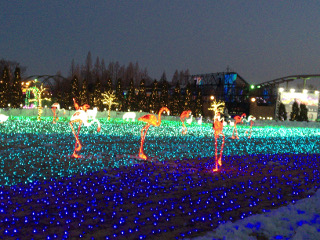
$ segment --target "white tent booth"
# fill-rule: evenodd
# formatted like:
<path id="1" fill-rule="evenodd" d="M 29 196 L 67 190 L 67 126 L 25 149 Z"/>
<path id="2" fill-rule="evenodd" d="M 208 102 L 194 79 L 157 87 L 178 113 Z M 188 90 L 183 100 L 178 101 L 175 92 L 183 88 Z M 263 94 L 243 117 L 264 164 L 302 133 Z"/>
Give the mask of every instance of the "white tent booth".
<path id="1" fill-rule="evenodd" d="M 300 105 L 301 104 L 305 104 L 308 110 L 308 120 L 311 121 L 316 121 L 319 115 L 319 91 L 315 91 L 305 90 L 296 91 L 295 89 L 285 90 L 283 89 L 285 88 L 279 88 L 278 95 L 278 103 L 283 103 L 285 106 L 287 114 L 287 119 L 289 119 L 292 111 L 292 106 L 295 101 Z"/>

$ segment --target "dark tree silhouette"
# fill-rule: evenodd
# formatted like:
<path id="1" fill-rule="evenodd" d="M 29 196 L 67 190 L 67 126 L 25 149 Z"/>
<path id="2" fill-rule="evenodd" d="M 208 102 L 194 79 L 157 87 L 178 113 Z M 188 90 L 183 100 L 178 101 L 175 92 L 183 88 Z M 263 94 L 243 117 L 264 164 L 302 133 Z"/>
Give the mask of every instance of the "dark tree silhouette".
<path id="1" fill-rule="evenodd" d="M 160 80 L 160 84 L 164 83 L 162 82 L 167 82 L 166 72 L 164 71 L 161 76 Z"/>
<path id="2" fill-rule="evenodd" d="M 127 93 L 126 104 L 127 109 L 130 109 L 130 111 L 135 111 L 137 110 L 136 97 L 134 83 L 133 79 L 131 79 L 129 84 L 129 88 Z"/>
<path id="3" fill-rule="evenodd" d="M 120 111 L 124 111 L 125 105 L 123 90 L 122 86 L 122 82 L 121 78 L 118 78 L 117 83 L 116 89 L 116 93 L 115 93 L 118 104 L 118 108 Z"/>
<path id="4" fill-rule="evenodd" d="M 71 81 L 71 93 L 69 101 L 69 105 L 72 106 L 73 106 L 73 100 L 71 99 L 75 98 L 78 103 L 80 98 L 80 93 L 79 80 L 77 76 L 75 75 L 74 75 Z"/>
<path id="5" fill-rule="evenodd" d="M 171 101 L 170 108 L 171 106 L 172 115 L 180 115 L 181 111 L 182 113 L 181 100 L 181 91 L 179 82 L 177 82 L 175 87 L 173 95 Z"/>
<path id="6" fill-rule="evenodd" d="M 169 105 L 169 99 L 168 86 L 168 82 L 164 79 L 161 83 L 162 87 L 161 85 L 160 103 L 160 106 L 163 107 L 168 107 Z"/>
<path id="7" fill-rule="evenodd" d="M 189 110 L 193 107 L 191 105 L 192 97 L 192 93 L 191 86 L 192 85 L 188 84 L 187 85 L 185 92 L 183 103 L 183 109 L 181 110 Z"/>
<path id="8" fill-rule="evenodd" d="M 93 98 L 93 105 L 94 107 L 98 107 L 98 108 L 101 112 L 103 109 L 102 94 L 100 78 L 98 77 L 97 76 L 96 82 L 94 87 Z"/>
<path id="9" fill-rule="evenodd" d="M 8 69 L 9 73 L 9 78 L 10 76 L 11 78 L 10 73 L 13 73 L 15 71 L 16 67 L 19 67 L 20 69 L 20 75 L 23 76 L 26 71 L 26 67 L 25 66 L 21 66 L 20 63 L 16 62 L 17 61 L 12 61 L 6 60 L 2 58 L 0 61 L 0 72 L 2 73 L 4 68 L 6 67 Z"/>
<path id="10" fill-rule="evenodd" d="M 172 76 L 172 81 L 171 81 L 173 85 L 176 85 L 179 81 L 179 74 L 177 69 L 174 73 L 173 78 Z"/>
<path id="11" fill-rule="evenodd" d="M 23 101 L 23 97 L 22 93 L 21 82 L 20 68 L 18 67 L 15 69 L 13 81 L 11 88 L 10 100 L 8 101 L 10 102 L 12 107 L 15 108 L 19 108 Z"/>
<path id="12" fill-rule="evenodd" d="M 300 106 L 299 122 L 300 121 L 308 121 L 308 110 L 305 104 L 301 103 Z"/>
<path id="13" fill-rule="evenodd" d="M 8 92 L 10 84 L 10 78 L 9 74 L 10 74 L 9 70 L 7 66 L 6 65 L 3 69 L 2 76 L 0 82 L 0 107 L 3 108 L 8 107 L 8 103 L 9 94 Z"/>
<path id="14" fill-rule="evenodd" d="M 108 78 L 105 88 L 105 92 L 110 93 L 114 92 L 113 91 L 112 88 L 112 82 L 111 78 Z"/>
<path id="15" fill-rule="evenodd" d="M 278 116 L 279 120 L 284 121 L 288 120 L 287 119 L 287 114 L 285 106 L 283 103 L 280 103 L 278 111 Z"/>
<path id="16" fill-rule="evenodd" d="M 149 111 L 149 107 L 148 107 L 146 91 L 145 86 L 145 80 L 143 79 L 141 79 L 140 84 L 138 96 L 138 105 L 140 109 L 137 110 L 143 110 L 141 111 L 147 112 Z"/>
<path id="17" fill-rule="evenodd" d="M 159 103 L 158 88 L 158 84 L 157 80 L 154 80 L 152 88 L 152 90 L 151 94 L 149 98 L 149 103 L 150 111 L 156 113 L 157 113 L 160 108 L 159 107 Z"/>
<path id="18" fill-rule="evenodd" d="M 294 121 L 298 120 L 298 119 L 300 112 L 299 106 L 296 100 L 295 100 L 292 106 L 292 111 L 290 115 L 290 121 Z"/>
<path id="19" fill-rule="evenodd" d="M 80 99 L 81 105 L 87 104 L 91 105 L 90 104 L 88 100 L 88 83 L 86 79 L 85 78 L 82 84 L 82 87 L 80 93 Z"/>
<path id="20" fill-rule="evenodd" d="M 197 117 L 203 114 L 202 109 L 203 103 L 202 98 L 202 94 L 200 89 L 199 89 L 197 94 L 194 110 L 193 110 L 196 117 Z"/>

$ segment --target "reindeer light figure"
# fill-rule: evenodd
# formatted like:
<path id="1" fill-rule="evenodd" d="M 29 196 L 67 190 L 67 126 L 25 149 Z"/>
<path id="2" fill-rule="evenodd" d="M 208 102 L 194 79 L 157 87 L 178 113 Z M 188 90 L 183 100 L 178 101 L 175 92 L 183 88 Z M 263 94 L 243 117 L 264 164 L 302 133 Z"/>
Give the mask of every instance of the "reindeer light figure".
<path id="1" fill-rule="evenodd" d="M 220 117 L 220 112 L 223 111 L 224 107 L 225 107 L 225 103 L 221 101 L 215 101 L 215 99 L 211 105 L 211 106 L 212 107 L 207 109 L 210 110 L 214 111 L 213 125 L 215 141 L 215 168 L 211 171 L 215 172 L 219 170 L 219 166 L 223 165 L 222 164 L 222 159 L 221 161 L 222 156 L 225 139 L 225 137 L 223 133 L 223 127 L 224 119 Z M 218 143 L 218 139 L 221 134 L 223 138 L 219 156 L 218 158 L 218 151 L 217 147 Z"/>
<path id="2" fill-rule="evenodd" d="M 71 157 L 77 158 L 81 158 L 83 156 L 78 155 L 77 152 L 81 151 L 82 146 L 79 140 L 79 134 L 81 127 L 82 124 L 87 127 L 91 126 L 93 123 L 97 123 L 98 127 L 96 132 L 99 132 L 101 128 L 100 123 L 96 118 L 96 114 L 93 113 L 96 111 L 92 111 L 88 113 L 88 108 L 91 107 L 87 104 L 82 105 L 84 106 L 80 106 L 76 103 L 75 99 L 73 99 L 76 110 L 77 110 L 72 116 L 69 123 L 71 127 L 73 134 L 74 135 L 76 140 L 75 147 L 74 151 Z M 78 129 L 77 134 L 75 131 L 73 125 L 73 124 L 78 123 Z M 90 118 L 92 120 L 89 122 Z"/>

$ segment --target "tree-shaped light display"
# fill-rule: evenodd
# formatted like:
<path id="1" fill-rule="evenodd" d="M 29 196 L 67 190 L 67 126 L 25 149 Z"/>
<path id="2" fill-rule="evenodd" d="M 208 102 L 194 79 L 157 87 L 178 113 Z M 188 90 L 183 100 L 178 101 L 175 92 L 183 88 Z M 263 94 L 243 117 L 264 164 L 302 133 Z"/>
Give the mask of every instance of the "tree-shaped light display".
<path id="1" fill-rule="evenodd" d="M 31 91 L 34 95 L 34 99 L 30 99 L 29 102 L 36 102 L 37 107 L 38 109 L 38 113 L 37 120 L 40 121 L 41 121 L 41 116 L 43 111 L 42 102 L 44 100 L 51 100 L 51 98 L 42 98 L 42 94 L 48 89 L 43 87 L 43 84 L 39 87 L 35 85 L 36 86 L 30 87 L 26 90 L 29 91 Z M 37 81 L 34 82 L 37 83 Z"/>
<path id="2" fill-rule="evenodd" d="M 210 108 L 208 108 L 208 110 L 212 110 L 214 112 L 214 116 L 213 119 L 215 119 L 218 113 L 219 112 L 223 112 L 223 110 L 225 106 L 225 102 L 221 101 L 219 101 L 213 100 L 215 98 L 212 96 L 211 99 L 214 101 L 212 103 Z"/>
<path id="3" fill-rule="evenodd" d="M 110 113 L 112 105 L 118 105 L 118 102 L 117 104 L 116 99 L 117 99 L 114 93 L 106 92 L 107 93 L 102 93 L 102 98 L 103 96 L 102 102 L 108 106 L 108 120 L 110 120 Z"/>

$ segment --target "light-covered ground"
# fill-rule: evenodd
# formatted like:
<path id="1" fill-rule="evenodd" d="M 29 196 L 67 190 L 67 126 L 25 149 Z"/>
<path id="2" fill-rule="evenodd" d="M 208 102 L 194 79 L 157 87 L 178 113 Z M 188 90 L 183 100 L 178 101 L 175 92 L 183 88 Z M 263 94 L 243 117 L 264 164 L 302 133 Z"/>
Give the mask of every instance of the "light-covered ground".
<path id="1" fill-rule="evenodd" d="M 300 200 L 293 204 L 273 210 L 267 212 L 263 214 L 254 215 L 241 220 L 239 220 L 233 223 L 229 222 L 220 225 L 215 230 L 200 237 L 192 238 L 194 240 L 233 239 L 242 239 L 246 240 L 255 239 L 292 239 L 296 240 L 309 239 L 320 239 L 320 191 L 318 190 L 313 196 Z"/>
<path id="2" fill-rule="evenodd" d="M 38 122 L 27 117 L 12 119 L 0 125 L 0 140 L 2 144 L 0 148 L 0 165 L 4 166 L 0 170 L 0 184 L 10 185 L 20 182 L 29 182 L 40 178 L 47 179 L 57 176 L 71 176 L 80 172 L 96 171 L 106 168 L 134 164 L 139 151 L 141 130 L 146 124 L 140 121 L 128 122 L 117 119 L 110 121 L 101 118 L 101 131 L 97 133 L 95 124 L 89 127 L 82 126 L 79 137 L 83 149 L 78 153 L 85 157 L 81 160 L 71 159 L 75 142 L 68 120 L 59 120 L 56 124 L 52 124 L 52 117 L 44 117 L 42 121 Z M 248 125 L 238 125 L 239 139 L 231 139 L 234 127 L 228 126 L 224 127 L 225 142 L 223 152 L 224 156 L 238 155 L 299 153 L 318 153 L 320 148 L 320 130 L 316 128 L 289 128 L 276 126 L 272 127 L 254 126 L 252 130 L 252 137 L 248 139 L 250 129 Z M 199 157 L 212 157 L 215 153 L 215 146 L 212 125 L 208 123 L 200 125 L 194 122 L 190 125 L 187 124 L 188 132 L 184 136 L 181 132 L 182 124 L 178 121 L 163 121 L 159 127 L 151 126 L 147 133 L 144 145 L 144 151 L 148 157 L 161 161 L 173 159 L 191 159 Z M 42 175 L 35 174 L 35 169 L 42 169 Z M 219 150 L 223 139 L 220 137 L 218 143 Z"/>
<path id="3" fill-rule="evenodd" d="M 150 127 L 145 140 L 144 151 L 150 157 L 146 163 L 137 158 L 140 144 L 140 133 L 145 123 L 101 119 L 101 131 L 97 133 L 97 126 L 81 127 L 79 138 L 83 146 L 80 153 L 84 157 L 78 160 L 71 157 L 75 142 L 68 120 L 60 119 L 57 124 L 52 124 L 52 118 L 44 119 L 40 122 L 24 117 L 11 119 L 0 125 L 0 199 L 4 200 L 0 208 L 0 239 L 17 239 L 22 236 L 38 239 L 77 239 L 83 237 L 87 239 L 132 239 L 172 239 L 198 235 L 213 230 L 204 239 L 220 238 L 233 239 L 284 239 L 288 238 L 309 239 L 298 234 L 314 237 L 317 229 L 318 216 L 315 209 L 308 211 L 295 205 L 289 205 L 290 215 L 283 210 L 268 211 L 313 194 L 320 184 L 319 169 L 320 130 L 317 128 L 270 126 L 255 125 L 252 131 L 252 137 L 248 138 L 249 125 L 238 126 L 239 139 L 231 139 L 233 128 L 229 126 L 224 127 L 225 140 L 221 171 L 213 174 L 215 146 L 212 124 L 208 123 L 201 125 L 194 123 L 187 125 L 188 133 L 183 136 L 181 122 L 177 121 L 163 121 L 159 127 Z M 218 146 L 220 150 L 222 140 L 220 136 Z M 265 211 L 264 215 L 253 215 Z M 280 216 L 280 220 L 276 220 L 276 216 Z M 233 223 L 237 219 L 245 219 Z M 318 201 L 318 194 L 314 202 Z"/>

